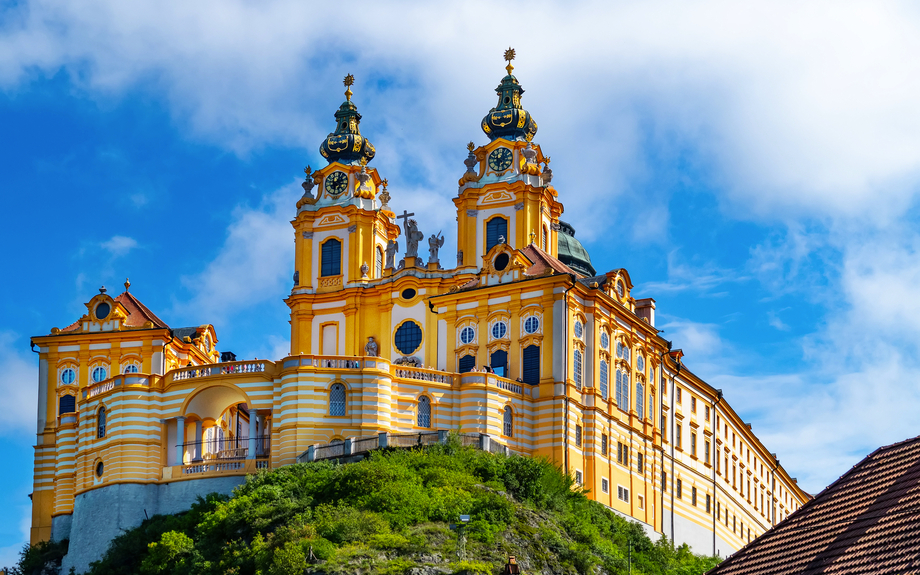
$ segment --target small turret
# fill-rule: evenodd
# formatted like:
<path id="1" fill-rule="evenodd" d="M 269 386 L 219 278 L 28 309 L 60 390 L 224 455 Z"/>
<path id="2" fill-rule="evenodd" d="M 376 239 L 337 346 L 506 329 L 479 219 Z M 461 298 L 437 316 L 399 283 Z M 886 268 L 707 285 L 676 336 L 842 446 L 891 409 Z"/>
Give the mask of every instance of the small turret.
<path id="1" fill-rule="evenodd" d="M 366 163 L 375 157 L 375 149 L 369 140 L 361 136 L 359 128 L 361 117 L 356 106 L 351 100 L 352 92 L 350 87 L 354 82 L 354 75 L 348 74 L 344 80 L 346 101 L 341 105 L 335 114 L 337 124 L 334 132 L 329 134 L 320 146 L 320 154 L 330 162 L 357 163 L 363 159 Z"/>
<path id="2" fill-rule="evenodd" d="M 515 51 L 510 47 L 505 53 L 505 59 L 508 63 L 506 67 L 507 74 L 496 89 L 499 98 L 498 105 L 494 108 L 483 118 L 481 128 L 492 141 L 498 138 L 504 138 L 510 140 L 524 139 L 528 141 L 532 140 L 537 131 L 537 124 L 528 112 L 521 107 L 520 99 L 524 91 L 516 78 L 512 75 L 513 67 L 511 63 L 515 56 Z"/>

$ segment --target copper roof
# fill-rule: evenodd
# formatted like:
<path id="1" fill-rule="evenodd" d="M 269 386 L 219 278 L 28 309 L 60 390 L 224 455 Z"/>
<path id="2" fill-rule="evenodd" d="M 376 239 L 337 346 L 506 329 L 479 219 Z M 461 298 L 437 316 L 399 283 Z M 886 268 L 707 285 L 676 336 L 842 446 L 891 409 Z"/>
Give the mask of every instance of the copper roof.
<path id="1" fill-rule="evenodd" d="M 906 574 L 920 572 L 920 437 L 912 439 L 876 450 L 813 499 L 765 534 L 733 555 L 708 573 L 714 575 L 759 574 Z"/>

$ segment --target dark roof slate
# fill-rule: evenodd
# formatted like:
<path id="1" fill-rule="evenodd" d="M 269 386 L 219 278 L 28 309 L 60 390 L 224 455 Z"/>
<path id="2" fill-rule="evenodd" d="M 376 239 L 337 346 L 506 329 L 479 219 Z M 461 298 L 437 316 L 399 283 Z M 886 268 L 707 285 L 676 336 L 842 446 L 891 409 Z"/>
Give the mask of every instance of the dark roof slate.
<path id="1" fill-rule="evenodd" d="M 862 574 L 898 574 L 917 573 L 920 568 L 920 436 L 876 450 L 814 498 L 772 529 L 709 572 L 713 575 L 832 574 L 837 575 Z"/>

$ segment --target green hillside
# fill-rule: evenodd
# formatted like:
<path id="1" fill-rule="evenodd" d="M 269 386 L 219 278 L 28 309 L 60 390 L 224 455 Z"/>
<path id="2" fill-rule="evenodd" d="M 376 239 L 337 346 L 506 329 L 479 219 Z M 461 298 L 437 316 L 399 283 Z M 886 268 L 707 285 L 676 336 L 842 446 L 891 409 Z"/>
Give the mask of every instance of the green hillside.
<path id="1" fill-rule="evenodd" d="M 451 443 L 422 450 L 394 450 L 375 452 L 371 458 L 351 464 L 310 463 L 294 465 L 253 476 L 229 498 L 212 496 L 180 515 L 154 517 L 116 539 L 105 558 L 93 566 L 92 575 L 252 574 L 279 575 L 310 573 L 339 574 L 391 574 L 430 575 L 454 573 L 498 574 L 510 555 L 515 555 L 525 574 L 627 573 L 630 542 L 632 574 L 700 574 L 718 563 L 717 559 L 693 555 L 685 546 L 675 549 L 665 541 L 652 542 L 639 528 L 573 489 L 572 480 L 548 462 L 524 457 L 494 455 Z M 450 527 L 461 514 L 471 516 L 462 542 Z"/>

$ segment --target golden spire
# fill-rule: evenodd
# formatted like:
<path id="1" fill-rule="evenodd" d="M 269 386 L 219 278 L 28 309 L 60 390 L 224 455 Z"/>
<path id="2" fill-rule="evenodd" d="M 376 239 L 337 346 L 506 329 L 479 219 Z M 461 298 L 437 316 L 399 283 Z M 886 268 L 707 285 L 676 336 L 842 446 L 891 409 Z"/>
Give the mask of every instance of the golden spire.
<path id="1" fill-rule="evenodd" d="M 350 88 L 354 83 L 354 76 L 349 73 L 344 79 L 343 83 L 346 87 L 346 91 L 345 94 L 348 101 L 350 101 L 350 99 L 353 94 Z"/>
<path id="2" fill-rule="evenodd" d="M 309 166 L 305 167 L 304 172 L 307 178 L 311 175 L 312 171 L 310 166 L 308 165 Z"/>
<path id="3" fill-rule="evenodd" d="M 530 244 L 533 244 L 535 240 L 536 236 L 536 232 L 532 229 L 529 235 L 530 239 Z"/>
<path id="4" fill-rule="evenodd" d="M 510 47 L 504 52 L 504 58 L 508 63 L 506 67 L 508 75 L 512 75 L 513 67 L 511 62 L 515 57 L 515 50 Z"/>
<path id="5" fill-rule="evenodd" d="M 475 148 L 475 146 L 473 142 L 471 140 L 467 145 L 467 147 L 468 151 L 472 152 Z"/>
<path id="6" fill-rule="evenodd" d="M 128 278 L 126 278 L 126 280 L 124 284 L 125 290 L 127 293 L 131 284 Z"/>

